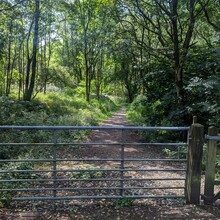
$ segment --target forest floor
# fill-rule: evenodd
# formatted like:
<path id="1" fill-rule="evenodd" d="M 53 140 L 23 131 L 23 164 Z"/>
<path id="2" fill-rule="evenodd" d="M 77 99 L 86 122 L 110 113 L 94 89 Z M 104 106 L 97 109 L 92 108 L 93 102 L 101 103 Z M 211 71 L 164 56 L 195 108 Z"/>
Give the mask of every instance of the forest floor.
<path id="1" fill-rule="evenodd" d="M 13 202 L 9 207 L 0 209 L 0 220 L 7 220 L 70 220 L 74 219 L 79 220 L 121 220 L 164 219 L 220 219 L 220 209 L 218 205 L 209 206 L 201 204 L 197 206 L 185 204 L 184 199 L 137 199 L 129 206 L 124 206 L 121 204 L 117 204 L 110 200 L 103 199 L 101 200 L 61 201 L 51 202 L 52 201 L 30 202 Z M 107 147 L 103 145 L 93 146 L 88 150 L 88 147 L 82 147 L 76 152 L 62 151 L 61 154 L 77 154 L 81 157 L 92 158 L 117 158 L 120 153 L 120 149 L 116 146 Z M 134 158 L 142 158 L 146 157 L 151 158 L 160 158 L 164 156 L 162 151 L 160 149 L 151 147 L 138 147 L 130 146 L 125 149 L 125 156 L 131 156 Z M 99 130 L 90 135 L 87 141 L 96 142 L 115 142 L 120 141 L 122 137 L 120 132 L 116 131 L 103 130 Z M 122 109 L 121 111 L 115 114 L 110 118 L 102 123 L 101 125 L 108 126 L 124 126 L 128 125 L 125 116 L 125 109 Z M 168 169 L 172 166 L 176 166 L 177 169 L 179 165 L 155 162 L 148 161 L 147 163 L 141 162 L 137 167 L 143 169 L 149 168 L 156 169 Z M 140 136 L 134 131 L 128 131 L 125 136 L 126 142 L 137 142 L 140 140 Z M 157 178 L 163 175 L 169 175 L 169 177 L 176 178 L 180 177 L 184 174 L 179 173 L 159 172 L 151 173 L 151 178 Z M 107 168 L 118 165 L 117 163 L 106 161 L 96 162 L 96 166 Z M 151 185 L 164 186 L 171 183 L 158 183 L 151 181 Z M 127 174 L 133 178 L 140 177 L 140 174 L 132 173 Z M 176 195 L 183 193 L 181 190 L 177 189 L 171 192 Z M 130 168 L 137 166 L 133 161 L 126 165 Z M 149 190 L 149 194 L 160 194 L 159 189 L 155 191 Z M 170 194 L 169 190 L 163 190 L 162 194 Z M 173 185 L 179 186 L 180 182 L 176 183 L 174 181 Z M 86 186 L 78 185 L 75 187 L 86 187 Z M 143 191 L 137 191 L 140 195 Z M 142 174 L 142 178 L 147 177 Z M 95 183 L 93 187 L 99 183 Z M 69 166 L 74 166 L 74 163 Z M 140 184 L 136 182 L 135 184 Z"/>

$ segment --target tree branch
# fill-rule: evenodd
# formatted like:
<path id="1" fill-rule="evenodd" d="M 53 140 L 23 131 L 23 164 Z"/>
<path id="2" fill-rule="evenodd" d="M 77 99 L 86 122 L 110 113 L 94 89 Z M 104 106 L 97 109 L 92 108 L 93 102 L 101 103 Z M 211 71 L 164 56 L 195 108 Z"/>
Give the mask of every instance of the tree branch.
<path id="1" fill-rule="evenodd" d="M 10 10 L 25 2 L 26 1 L 28 0 L 21 0 L 21 1 L 11 6 L 6 8 L 0 9 L 0 12 Z"/>
<path id="2" fill-rule="evenodd" d="M 190 0 L 189 12 L 190 14 L 190 21 L 188 27 L 188 28 L 184 42 L 182 47 L 183 51 L 183 53 L 181 59 L 181 65 L 183 65 L 185 63 L 186 57 L 187 56 L 190 45 L 195 24 L 195 17 L 194 12 L 195 14 L 195 8 L 196 0 Z"/>
<path id="3" fill-rule="evenodd" d="M 202 9 L 205 14 L 205 16 L 207 21 L 214 29 L 219 31 L 220 30 L 220 26 L 218 26 L 211 21 L 206 7 L 202 2 L 201 0 L 198 0 L 199 4 L 201 5 Z"/>
<path id="4" fill-rule="evenodd" d="M 165 13 L 168 17 L 172 17 L 172 13 L 167 10 L 164 5 L 163 5 L 157 0 L 155 0 L 156 5 L 158 5 L 162 10 L 162 11 L 166 12 Z"/>

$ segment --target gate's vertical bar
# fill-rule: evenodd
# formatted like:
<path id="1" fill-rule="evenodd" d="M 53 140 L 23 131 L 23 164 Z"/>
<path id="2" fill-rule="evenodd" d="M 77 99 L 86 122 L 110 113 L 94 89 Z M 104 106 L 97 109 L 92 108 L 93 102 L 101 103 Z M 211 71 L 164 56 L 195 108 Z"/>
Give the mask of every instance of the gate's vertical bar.
<path id="1" fill-rule="evenodd" d="M 125 145 L 124 141 L 125 143 L 124 134 L 124 129 L 122 129 L 121 132 L 121 156 L 120 171 L 120 189 L 121 187 L 120 192 L 120 196 L 124 196 L 124 146 L 125 148 L 124 143 Z"/>
<path id="2" fill-rule="evenodd" d="M 200 124 L 196 123 L 196 119 L 194 119 L 194 123 L 191 126 L 189 133 L 189 145 L 187 163 L 186 185 L 186 191 L 185 191 L 187 203 L 198 204 L 200 203 L 200 199 L 201 181 L 201 177 L 202 157 L 203 152 L 204 136 L 204 126 Z"/>
<path id="3" fill-rule="evenodd" d="M 53 154 L 53 188 L 54 188 L 53 192 L 53 196 L 56 197 L 57 195 L 57 181 L 56 183 L 57 177 L 57 160 L 56 162 L 57 158 L 57 134 L 56 130 L 53 130 L 53 150 L 52 148 Z"/>
<path id="4" fill-rule="evenodd" d="M 206 161 L 205 178 L 205 185 L 204 192 L 205 196 L 213 197 L 214 195 L 214 189 L 215 173 L 216 157 L 217 145 L 217 141 L 215 140 L 208 140 L 207 147 Z M 213 126 L 208 128 L 208 135 L 211 136 L 217 136 L 218 134 L 218 128 L 217 128 Z"/>
<path id="5" fill-rule="evenodd" d="M 187 152 L 186 153 L 187 165 L 186 178 L 185 182 L 184 186 L 184 190 L 185 198 L 187 198 L 186 194 L 187 196 L 187 181 L 186 180 L 187 180 L 188 166 L 188 162 L 189 158 L 188 160 L 189 156 L 189 144 L 190 134 L 190 130 L 188 130 L 187 133 Z M 194 124 L 194 121 L 193 122 Z"/>

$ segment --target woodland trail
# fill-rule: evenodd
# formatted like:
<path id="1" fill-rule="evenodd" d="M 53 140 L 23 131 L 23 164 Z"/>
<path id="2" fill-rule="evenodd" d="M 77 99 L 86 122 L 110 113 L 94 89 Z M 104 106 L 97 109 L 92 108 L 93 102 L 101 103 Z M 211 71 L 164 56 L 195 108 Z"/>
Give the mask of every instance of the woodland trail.
<path id="1" fill-rule="evenodd" d="M 74 219 L 79 220 L 123 220 L 166 219 L 219 219 L 220 213 L 218 208 L 211 208 L 203 205 L 199 206 L 191 205 L 186 205 L 182 200 L 162 199 L 141 199 L 139 200 L 135 200 L 134 204 L 128 207 L 124 207 L 119 205 L 114 205 L 113 201 L 104 200 L 98 201 L 93 200 L 48 202 L 21 202 L 13 204 L 8 208 L 0 209 L 0 219 L 5 220 L 70 220 Z M 107 147 L 105 144 L 88 147 L 81 147 L 71 152 L 65 152 L 68 154 L 73 154 L 78 157 L 87 158 L 117 158 L 120 154 L 120 148 L 116 146 Z M 163 152 L 159 149 L 148 147 L 142 147 L 127 146 L 125 149 L 125 157 L 142 158 L 160 158 L 165 156 Z M 109 142 L 114 143 L 120 141 L 122 136 L 120 132 L 112 130 L 97 130 L 88 137 L 87 142 L 98 143 Z M 125 108 L 122 108 L 119 112 L 115 114 L 107 120 L 106 120 L 100 125 L 107 126 L 125 126 L 129 124 L 125 117 Z M 125 165 L 130 168 L 153 169 L 160 169 L 165 168 L 169 169 L 172 165 L 158 162 L 156 163 L 148 161 L 149 162 L 140 162 L 138 164 L 131 162 Z M 139 177 L 147 177 L 156 178 L 162 175 L 168 175 L 174 177 L 182 176 L 181 173 L 152 172 L 148 175 L 131 172 L 127 174 L 132 178 Z M 105 168 L 116 167 L 119 165 L 114 161 L 100 161 L 79 164 L 85 167 L 97 167 Z M 139 142 L 141 138 L 135 131 L 127 131 L 125 135 L 125 142 Z M 155 194 L 160 193 L 158 190 L 145 192 L 139 190 L 135 193 L 144 193 Z M 150 184 L 158 184 L 159 187 L 164 185 L 160 182 L 158 183 L 151 181 Z M 80 165 L 78 164 L 72 164 L 67 165 L 72 167 Z M 80 184 L 75 187 L 86 187 L 86 185 L 81 185 Z M 141 186 L 142 183 L 134 182 L 134 184 L 138 184 Z M 171 184 L 167 180 L 164 184 Z M 171 193 L 165 190 L 163 193 Z M 95 186 L 100 183 L 95 183 Z M 179 194 L 179 191 L 174 192 Z M 93 187 L 92 183 L 89 185 Z"/>

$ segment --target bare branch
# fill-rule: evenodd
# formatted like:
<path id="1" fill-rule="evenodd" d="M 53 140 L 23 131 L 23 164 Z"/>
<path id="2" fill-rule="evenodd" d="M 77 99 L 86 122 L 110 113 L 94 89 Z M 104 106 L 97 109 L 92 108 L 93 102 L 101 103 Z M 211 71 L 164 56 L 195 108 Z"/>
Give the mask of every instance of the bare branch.
<path id="1" fill-rule="evenodd" d="M 172 15 L 172 13 L 167 10 L 163 4 L 162 4 L 157 0 L 155 0 L 156 5 L 158 5 L 162 10 L 163 11 L 167 14 L 165 15 L 168 15 L 170 18 Z"/>

